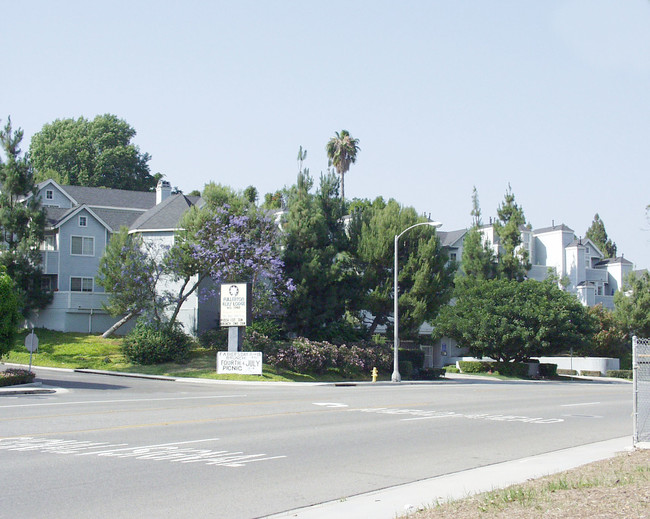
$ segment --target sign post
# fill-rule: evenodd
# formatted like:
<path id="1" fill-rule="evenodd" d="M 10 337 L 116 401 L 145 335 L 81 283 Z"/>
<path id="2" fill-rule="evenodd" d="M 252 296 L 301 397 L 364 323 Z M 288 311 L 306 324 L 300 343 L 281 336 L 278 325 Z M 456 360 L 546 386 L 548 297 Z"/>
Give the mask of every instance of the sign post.
<path id="1" fill-rule="evenodd" d="M 31 333 L 26 336 L 25 341 L 25 345 L 27 349 L 30 353 L 29 372 L 31 372 L 32 360 L 32 356 L 33 352 L 38 351 L 38 337 L 35 335 L 33 325 L 32 327 Z"/>

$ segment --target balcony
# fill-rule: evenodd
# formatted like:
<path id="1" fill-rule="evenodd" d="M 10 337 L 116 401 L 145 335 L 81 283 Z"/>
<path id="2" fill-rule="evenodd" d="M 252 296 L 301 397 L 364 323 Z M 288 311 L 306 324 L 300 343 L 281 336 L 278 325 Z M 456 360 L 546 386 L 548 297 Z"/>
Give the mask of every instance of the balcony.
<path id="1" fill-rule="evenodd" d="M 72 311 L 82 311 L 91 309 L 96 310 L 103 310 L 102 303 L 108 302 L 109 293 L 85 292 L 58 291 L 54 293 L 53 301 L 48 307 L 48 309 L 64 309 Z"/>
<path id="2" fill-rule="evenodd" d="M 591 282 L 600 282 L 607 283 L 607 271 L 601 269 L 597 269 L 587 268 L 586 271 L 586 281 Z"/>

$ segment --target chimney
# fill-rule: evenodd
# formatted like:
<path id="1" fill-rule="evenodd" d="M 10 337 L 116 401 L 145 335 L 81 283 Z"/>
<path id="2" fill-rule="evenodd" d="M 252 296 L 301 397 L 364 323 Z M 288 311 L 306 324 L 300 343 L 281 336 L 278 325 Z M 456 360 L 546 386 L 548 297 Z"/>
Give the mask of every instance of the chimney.
<path id="1" fill-rule="evenodd" d="M 164 180 L 160 180 L 157 185 L 156 190 L 156 206 L 162 202 L 166 199 L 171 195 L 171 185 L 169 181 Z"/>

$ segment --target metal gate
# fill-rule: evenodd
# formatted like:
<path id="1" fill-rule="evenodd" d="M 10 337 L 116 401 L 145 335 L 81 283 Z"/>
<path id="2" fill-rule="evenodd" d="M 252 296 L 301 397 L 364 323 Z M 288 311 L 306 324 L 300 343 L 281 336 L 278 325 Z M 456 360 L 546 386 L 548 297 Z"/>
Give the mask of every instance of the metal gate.
<path id="1" fill-rule="evenodd" d="M 650 442 L 650 339 L 644 338 L 637 338 L 636 335 L 633 339 L 633 380 L 634 392 L 633 413 L 634 435 L 634 444 L 641 442 Z"/>

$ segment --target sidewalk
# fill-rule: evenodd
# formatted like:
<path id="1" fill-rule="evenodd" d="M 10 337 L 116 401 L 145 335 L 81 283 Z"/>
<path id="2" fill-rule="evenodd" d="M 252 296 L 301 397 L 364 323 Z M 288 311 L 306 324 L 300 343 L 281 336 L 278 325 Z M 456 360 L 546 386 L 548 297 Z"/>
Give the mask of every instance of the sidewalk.
<path id="1" fill-rule="evenodd" d="M 623 437 L 605 441 L 469 470 L 398 486 L 269 516 L 268 519 L 294 518 L 299 519 L 356 519 L 370 516 L 374 519 L 394 519 L 399 516 L 436 503 L 463 498 L 470 495 L 505 487 L 611 457 L 618 453 L 632 448 L 632 437 Z"/>

